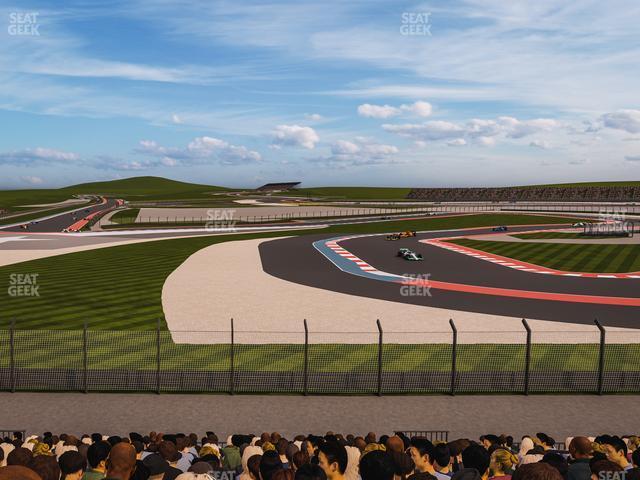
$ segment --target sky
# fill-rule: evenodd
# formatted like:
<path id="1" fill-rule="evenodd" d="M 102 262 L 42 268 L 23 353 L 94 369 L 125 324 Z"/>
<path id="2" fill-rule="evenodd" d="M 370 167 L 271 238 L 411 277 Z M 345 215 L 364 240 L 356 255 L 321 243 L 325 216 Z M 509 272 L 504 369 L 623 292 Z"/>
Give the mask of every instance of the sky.
<path id="1" fill-rule="evenodd" d="M 418 2 L 399 0 L 336 1 L 96 0 L 0 1 L 0 19 L 4 20 L 0 49 L 0 188 L 41 188 L 146 175 L 231 187 L 252 187 L 266 182 L 301 181 L 303 186 L 350 185 L 423 187 L 446 186 L 495 186 L 584 181 L 640 180 L 640 3 L 634 0 L 562 2 L 557 1 L 477 0 Z"/>

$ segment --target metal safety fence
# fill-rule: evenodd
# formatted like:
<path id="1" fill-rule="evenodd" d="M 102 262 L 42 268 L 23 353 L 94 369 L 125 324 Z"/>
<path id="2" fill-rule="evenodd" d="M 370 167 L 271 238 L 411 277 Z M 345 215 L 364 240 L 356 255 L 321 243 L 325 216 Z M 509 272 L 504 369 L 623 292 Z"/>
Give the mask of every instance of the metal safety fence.
<path id="1" fill-rule="evenodd" d="M 536 393 L 640 393 L 640 331 L 608 330 L 598 322 L 589 330 L 533 331 L 524 319 L 521 330 L 505 332 L 458 331 L 452 319 L 449 332 L 385 332 L 379 320 L 374 332 L 310 332 L 305 321 L 300 332 L 257 332 L 235 331 L 232 320 L 230 330 L 210 332 L 169 332 L 158 322 L 157 329 L 120 331 L 84 329 L 78 330 L 21 330 L 13 326 L 0 331 L 0 391 L 103 391 L 166 392 L 341 394 L 432 394 L 517 393 L 526 395 Z"/>

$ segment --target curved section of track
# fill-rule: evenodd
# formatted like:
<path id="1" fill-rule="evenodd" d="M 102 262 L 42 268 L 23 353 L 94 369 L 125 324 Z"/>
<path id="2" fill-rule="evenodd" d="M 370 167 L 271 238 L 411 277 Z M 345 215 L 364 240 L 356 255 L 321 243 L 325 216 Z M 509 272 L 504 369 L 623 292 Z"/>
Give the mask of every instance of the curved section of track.
<path id="1" fill-rule="evenodd" d="M 340 240 L 327 236 L 308 236 L 275 240 L 261 244 L 260 251 L 264 270 L 271 275 L 294 282 L 334 291 L 387 300 L 474 312 L 578 323 L 592 324 L 595 317 L 607 325 L 637 328 L 640 324 L 637 319 L 640 312 L 639 281 L 634 279 L 548 276 L 506 268 L 500 265 L 420 242 L 420 240 L 484 233 L 491 233 L 489 228 L 472 230 L 422 233 L 416 237 L 388 243 L 382 235 L 348 236 Z M 403 296 L 401 287 L 428 274 L 431 295 Z M 399 247 L 408 247 L 424 255 L 424 262 L 409 262 L 395 256 Z M 513 227 L 510 231 L 521 232 L 530 231 L 533 227 Z M 538 231 L 546 227 L 534 226 Z M 555 225 L 545 228 L 554 229 L 559 227 Z"/>

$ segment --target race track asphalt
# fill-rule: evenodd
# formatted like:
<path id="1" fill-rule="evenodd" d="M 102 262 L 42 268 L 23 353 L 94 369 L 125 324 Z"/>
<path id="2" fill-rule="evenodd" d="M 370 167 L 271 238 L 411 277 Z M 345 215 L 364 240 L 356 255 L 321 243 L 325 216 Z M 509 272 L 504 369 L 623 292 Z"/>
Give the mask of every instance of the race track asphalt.
<path id="1" fill-rule="evenodd" d="M 100 212 L 113 208 L 116 204 L 116 199 L 110 198 L 104 203 L 83 206 L 72 211 L 55 215 L 50 218 L 39 220 L 36 224 L 29 221 L 24 223 L 29 227 L 25 230 L 21 226 L 3 227 L 0 230 L 9 232 L 32 233 L 45 233 L 60 232 L 64 229 L 67 228 L 83 218 L 93 213 Z"/>
<path id="2" fill-rule="evenodd" d="M 333 237 L 326 235 L 307 235 L 269 241 L 260 244 L 260 254 L 264 271 L 275 277 L 301 284 L 354 295 L 398 302 L 472 312 L 593 325 L 596 318 L 606 326 L 640 328 L 640 307 L 518 298 L 443 290 L 431 288 L 431 295 L 405 296 L 401 294 L 401 284 L 379 281 L 342 272 L 312 246 L 313 241 Z M 340 246 L 382 271 L 398 274 L 429 274 L 431 280 L 522 290 L 570 294 L 597 295 L 616 297 L 640 297 L 640 281 L 633 279 L 582 278 L 553 276 L 519 271 L 418 242 L 423 239 L 469 234 L 491 233 L 491 229 L 483 230 L 422 233 L 415 237 L 392 242 L 384 240 L 384 236 L 372 236 L 343 241 Z M 424 262 L 409 262 L 396 256 L 399 247 L 408 247 L 424 256 Z M 542 230 L 546 227 L 512 227 L 510 231 Z"/>

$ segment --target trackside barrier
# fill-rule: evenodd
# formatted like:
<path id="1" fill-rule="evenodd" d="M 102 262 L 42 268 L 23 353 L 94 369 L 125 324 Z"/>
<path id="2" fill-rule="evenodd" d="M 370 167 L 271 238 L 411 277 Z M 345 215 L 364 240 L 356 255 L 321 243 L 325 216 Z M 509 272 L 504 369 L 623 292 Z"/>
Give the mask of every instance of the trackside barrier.
<path id="1" fill-rule="evenodd" d="M 427 439 L 433 442 L 435 441 L 440 442 L 448 442 L 449 431 L 437 430 L 413 431 L 415 430 L 400 430 L 395 433 L 400 433 L 411 439 L 415 437 Z"/>
<path id="2" fill-rule="evenodd" d="M 449 332 L 386 332 L 380 319 L 376 323 L 377 331 L 351 332 L 313 332 L 304 319 L 299 332 L 256 332 L 238 331 L 231 320 L 227 331 L 168 332 L 162 319 L 158 319 L 154 329 L 148 330 L 93 330 L 85 323 L 81 330 L 20 330 L 14 320 L 7 329 L 0 329 L 0 391 L 64 391 L 91 392 L 98 391 L 246 393 L 351 394 L 375 395 L 417 393 L 463 394 L 476 393 L 519 393 L 525 395 L 539 393 L 640 393 L 640 332 L 608 330 L 597 320 L 594 327 L 586 330 L 533 331 L 526 320 L 522 320 L 523 329 L 518 331 L 471 332 L 459 330 L 451 318 Z"/>

